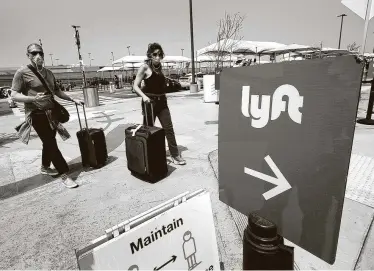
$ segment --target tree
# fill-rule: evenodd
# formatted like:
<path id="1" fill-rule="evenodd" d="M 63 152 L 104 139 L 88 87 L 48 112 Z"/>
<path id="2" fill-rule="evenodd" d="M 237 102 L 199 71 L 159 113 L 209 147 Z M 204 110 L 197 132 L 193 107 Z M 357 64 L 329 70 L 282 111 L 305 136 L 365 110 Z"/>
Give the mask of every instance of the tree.
<path id="1" fill-rule="evenodd" d="M 354 43 L 350 44 L 347 46 L 347 50 L 350 52 L 358 52 L 360 47 L 362 46 L 357 45 L 355 41 Z"/>
<path id="2" fill-rule="evenodd" d="M 229 14 L 225 12 L 225 16 L 218 22 L 218 30 L 216 38 L 216 45 L 214 49 L 214 56 L 211 58 L 215 61 L 215 65 L 218 69 L 223 63 L 224 58 L 231 54 L 233 50 L 243 38 L 240 34 L 241 29 L 242 31 L 243 22 L 245 18 L 245 15 L 242 15 L 238 12 L 233 14 Z"/>

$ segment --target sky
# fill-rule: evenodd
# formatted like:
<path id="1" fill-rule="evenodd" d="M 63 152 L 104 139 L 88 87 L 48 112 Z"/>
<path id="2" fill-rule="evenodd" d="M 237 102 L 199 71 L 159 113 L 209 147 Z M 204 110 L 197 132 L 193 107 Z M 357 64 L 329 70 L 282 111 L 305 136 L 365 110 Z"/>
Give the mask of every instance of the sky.
<path id="1" fill-rule="evenodd" d="M 81 41 L 81 53 L 85 64 L 89 63 L 89 53 L 91 53 L 92 65 L 111 66 L 112 52 L 115 60 L 128 54 L 127 46 L 130 46 L 130 54 L 145 55 L 149 42 L 159 42 L 167 55 L 182 55 L 191 57 L 189 10 L 189 0 L 159 0 L 155 1 L 145 0 L 138 1 L 118 0 L 101 1 L 97 0 L 12 0 L 10 1 L 1 1 L 0 16 L 0 67 L 18 67 L 29 63 L 25 55 L 27 45 L 41 39 L 45 55 L 46 65 L 51 65 L 51 53 L 55 64 L 66 65 L 79 63 L 72 24 L 82 26 L 79 30 Z M 193 0 L 194 45 L 196 51 L 216 41 L 219 20 L 224 17 L 225 12 L 232 14 L 239 12 L 245 16 L 241 33 L 243 40 L 262 41 L 270 41 L 288 44 L 318 45 L 323 41 L 323 47 L 337 48 L 338 44 L 341 20 L 335 16 L 344 13 L 348 15 L 344 20 L 341 48 L 346 48 L 348 44 L 355 42 L 360 45 L 363 38 L 364 20 L 343 5 L 339 0 Z M 372 52 L 374 44 L 373 19 L 369 25 L 366 47 L 366 52 Z"/>

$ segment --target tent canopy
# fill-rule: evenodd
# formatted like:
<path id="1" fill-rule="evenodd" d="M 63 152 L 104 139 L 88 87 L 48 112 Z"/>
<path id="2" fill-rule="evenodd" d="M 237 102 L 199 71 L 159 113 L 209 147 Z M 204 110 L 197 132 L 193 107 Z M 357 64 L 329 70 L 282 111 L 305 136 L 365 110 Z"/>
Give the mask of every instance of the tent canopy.
<path id="1" fill-rule="evenodd" d="M 122 69 L 122 67 L 104 67 L 100 69 L 96 72 L 112 71 L 114 71 Z"/>
<path id="2" fill-rule="evenodd" d="M 231 54 L 229 53 L 238 54 L 260 54 L 264 51 L 279 48 L 287 45 L 275 42 L 244 41 L 240 40 L 225 39 L 213 44 L 212 44 L 197 51 L 197 55 L 216 54 L 219 52 L 226 54 Z"/>
<path id="3" fill-rule="evenodd" d="M 138 63 L 142 62 L 142 63 L 148 58 L 145 56 L 126 56 L 112 62 L 113 64 L 132 63 Z M 165 56 L 165 57 L 162 61 L 162 62 L 169 63 L 176 63 L 191 62 L 191 59 L 183 56 Z"/>
<path id="4" fill-rule="evenodd" d="M 319 50 L 319 48 L 305 45 L 294 44 L 290 44 L 285 46 L 273 49 L 267 50 L 264 51 L 263 54 L 283 54 L 287 53 L 304 51 L 311 50 Z"/>
<path id="5" fill-rule="evenodd" d="M 197 57 L 197 62 L 213 62 L 217 61 L 217 56 L 215 55 L 201 55 Z M 239 57 L 234 55 L 232 55 L 230 60 L 230 56 L 221 56 L 219 59 L 219 61 L 227 62 L 234 61 L 238 60 Z"/>

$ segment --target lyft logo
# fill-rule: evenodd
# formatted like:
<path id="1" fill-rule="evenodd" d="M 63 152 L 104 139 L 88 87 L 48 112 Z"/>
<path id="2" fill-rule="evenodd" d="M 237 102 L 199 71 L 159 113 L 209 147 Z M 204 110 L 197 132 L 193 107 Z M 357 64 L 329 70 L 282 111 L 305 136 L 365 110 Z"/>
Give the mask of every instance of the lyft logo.
<path id="1" fill-rule="evenodd" d="M 285 112 L 287 110 L 290 118 L 295 122 L 301 124 L 302 115 L 299 110 L 303 105 L 303 97 L 299 95 L 298 91 L 293 85 L 285 84 L 278 87 L 273 94 L 272 101 L 270 95 L 262 95 L 260 103 L 260 95 L 250 95 L 250 86 L 242 86 L 242 101 L 241 108 L 242 114 L 246 117 L 251 118 L 251 123 L 252 127 L 257 128 L 262 128 L 266 126 L 269 121 L 269 116 L 271 120 L 276 120 L 280 116 L 281 112 Z M 287 102 L 282 100 L 284 96 L 288 96 L 288 109 L 287 106 Z"/>

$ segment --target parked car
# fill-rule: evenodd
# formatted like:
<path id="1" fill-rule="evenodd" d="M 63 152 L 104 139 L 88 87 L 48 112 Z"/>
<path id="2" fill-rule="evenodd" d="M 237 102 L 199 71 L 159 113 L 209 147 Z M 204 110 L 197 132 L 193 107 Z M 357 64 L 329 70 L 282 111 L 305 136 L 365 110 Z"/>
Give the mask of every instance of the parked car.
<path id="1" fill-rule="evenodd" d="M 190 85 L 192 81 L 192 74 L 190 73 L 182 77 L 180 77 L 179 81 L 183 89 L 190 89 Z M 195 78 L 196 84 L 198 81 L 201 85 L 201 88 L 203 88 L 203 78 L 204 74 L 201 72 L 195 74 Z"/>
<path id="2" fill-rule="evenodd" d="M 166 91 L 167 93 L 176 92 L 180 91 L 182 88 L 181 84 L 176 80 L 172 79 L 168 77 L 166 77 Z"/>
<path id="3" fill-rule="evenodd" d="M 183 76 L 185 77 L 180 77 L 179 80 L 180 85 L 181 83 L 181 88 L 184 89 L 189 89 L 190 87 L 191 82 L 189 77 Z"/>
<path id="4" fill-rule="evenodd" d="M 9 86 L 1 86 L 0 89 L 0 98 L 3 99 L 8 97 L 9 95 L 10 97 L 11 91 L 11 87 Z"/>

